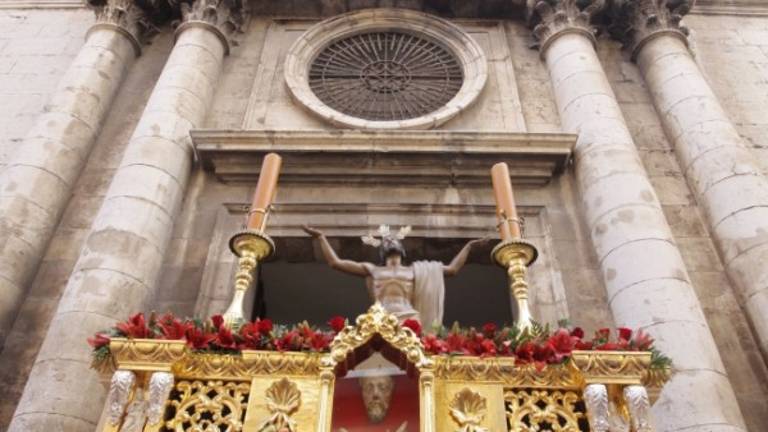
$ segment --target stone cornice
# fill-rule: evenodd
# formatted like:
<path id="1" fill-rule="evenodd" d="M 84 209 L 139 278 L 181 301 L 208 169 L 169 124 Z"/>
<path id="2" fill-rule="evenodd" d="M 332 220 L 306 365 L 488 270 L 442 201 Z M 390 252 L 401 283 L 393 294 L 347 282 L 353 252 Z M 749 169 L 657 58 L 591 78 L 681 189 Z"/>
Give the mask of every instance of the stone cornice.
<path id="1" fill-rule="evenodd" d="M 611 5 L 610 13 L 612 21 L 609 30 L 613 37 L 623 42 L 631 53 L 633 60 L 637 55 L 640 49 L 649 41 L 662 35 L 669 35 L 680 38 L 686 43 L 689 30 L 681 24 L 682 17 L 691 10 L 691 0 L 614 0 Z"/>
<path id="2" fill-rule="evenodd" d="M 177 35 L 189 27 L 205 27 L 212 31 L 222 42 L 225 48 L 225 54 L 229 53 L 231 45 L 235 44 L 232 38 L 242 32 L 243 27 L 247 22 L 249 11 L 248 0 L 195 0 L 190 3 L 181 3 L 180 10 L 182 20 L 177 29 Z"/>
<path id="3" fill-rule="evenodd" d="M 488 167 L 499 161 L 509 162 L 512 179 L 518 184 L 543 185 L 564 169 L 569 160 L 576 136 L 568 134 L 539 134 L 492 132 L 406 131 L 268 131 L 243 131 L 195 130 L 191 133 L 197 154 L 204 168 L 224 182 L 255 182 L 258 177 L 260 161 L 267 152 L 279 152 L 284 159 L 281 183 L 337 184 L 341 182 L 362 184 L 441 185 L 484 185 L 489 182 Z"/>
<path id="4" fill-rule="evenodd" d="M 748 0 L 739 1 L 725 4 L 720 0 L 697 0 L 690 14 L 703 15 L 720 15 L 764 17 L 768 16 L 768 3 L 763 0 L 752 1 Z"/>
<path id="5" fill-rule="evenodd" d="M 557 37 L 569 33 L 581 33 L 593 40 L 597 29 L 592 23 L 593 18 L 604 9 L 606 0 L 589 0 L 585 1 L 573 0 L 530 0 L 528 14 L 529 25 L 533 28 L 533 36 L 537 41 L 541 52 L 544 53 L 548 47 Z"/>

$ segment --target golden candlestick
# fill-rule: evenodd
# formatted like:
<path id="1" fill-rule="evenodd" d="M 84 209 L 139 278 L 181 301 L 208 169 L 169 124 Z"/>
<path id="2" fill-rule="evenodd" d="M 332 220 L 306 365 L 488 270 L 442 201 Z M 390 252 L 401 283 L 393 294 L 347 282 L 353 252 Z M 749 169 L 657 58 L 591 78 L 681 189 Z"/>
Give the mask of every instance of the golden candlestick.
<path id="1" fill-rule="evenodd" d="M 223 316 L 225 324 L 231 328 L 241 325 L 245 321 L 244 300 L 247 292 L 253 284 L 255 272 L 259 262 L 274 254 L 275 246 L 273 240 L 262 231 L 248 229 L 235 234 L 230 240 L 230 249 L 238 258 L 238 269 L 236 273 L 233 300 Z"/>
<path id="2" fill-rule="evenodd" d="M 533 263 L 538 256 L 538 251 L 534 245 L 522 239 L 514 239 L 503 241 L 494 248 L 491 253 L 492 258 L 497 264 L 506 269 L 509 277 L 510 289 L 512 295 L 516 301 L 518 315 L 515 326 L 520 330 L 530 329 L 532 325 L 532 319 L 528 299 L 527 267 Z"/>

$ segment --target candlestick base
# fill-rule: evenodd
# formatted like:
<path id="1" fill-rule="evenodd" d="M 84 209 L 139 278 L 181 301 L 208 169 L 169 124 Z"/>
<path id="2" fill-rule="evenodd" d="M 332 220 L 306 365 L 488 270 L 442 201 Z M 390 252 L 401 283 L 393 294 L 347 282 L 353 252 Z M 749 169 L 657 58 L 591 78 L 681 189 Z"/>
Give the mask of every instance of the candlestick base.
<path id="1" fill-rule="evenodd" d="M 528 284 L 526 279 L 527 267 L 531 265 L 538 257 L 538 252 L 535 246 L 529 242 L 521 239 L 515 239 L 502 242 L 492 249 L 491 256 L 494 262 L 506 269 L 510 283 L 510 291 L 517 304 L 517 310 L 518 314 L 515 325 L 521 331 L 529 330 L 532 326 L 533 322 L 528 302 Z"/>
<path id="2" fill-rule="evenodd" d="M 244 315 L 244 301 L 247 292 L 253 283 L 255 271 L 259 262 L 274 254 L 275 246 L 273 240 L 262 231 L 250 230 L 244 230 L 233 235 L 229 243 L 231 251 L 238 257 L 238 268 L 235 278 L 234 294 L 231 304 L 223 315 L 225 324 L 230 328 L 237 327 L 245 321 Z"/>

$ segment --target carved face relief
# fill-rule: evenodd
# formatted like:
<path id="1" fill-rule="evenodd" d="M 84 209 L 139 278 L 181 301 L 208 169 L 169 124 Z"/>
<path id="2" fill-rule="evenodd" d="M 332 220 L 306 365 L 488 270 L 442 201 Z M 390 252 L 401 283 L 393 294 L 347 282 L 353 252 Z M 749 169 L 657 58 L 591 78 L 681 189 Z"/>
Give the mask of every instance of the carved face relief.
<path id="1" fill-rule="evenodd" d="M 388 412 L 394 388 L 394 380 L 388 376 L 378 376 L 376 377 L 362 377 L 358 380 L 362 390 L 363 401 L 370 421 L 374 423 L 379 423 L 383 421 Z"/>

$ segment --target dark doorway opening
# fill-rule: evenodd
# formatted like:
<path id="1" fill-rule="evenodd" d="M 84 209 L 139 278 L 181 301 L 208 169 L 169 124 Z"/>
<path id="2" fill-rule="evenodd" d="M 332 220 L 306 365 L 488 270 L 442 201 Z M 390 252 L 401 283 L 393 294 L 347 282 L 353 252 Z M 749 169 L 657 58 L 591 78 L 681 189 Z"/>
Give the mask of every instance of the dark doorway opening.
<path id="1" fill-rule="evenodd" d="M 339 315 L 353 320 L 358 315 L 365 312 L 371 303 L 363 278 L 343 274 L 328 267 L 325 263 L 316 246 L 309 237 L 286 237 L 276 239 L 277 253 L 260 267 L 256 294 L 254 298 L 254 316 L 266 317 L 280 323 L 294 323 L 306 320 L 313 324 L 323 324 L 332 316 Z M 500 325 L 513 322 L 506 272 L 489 261 L 493 241 L 472 251 L 465 267 L 458 275 L 446 278 L 446 297 L 444 326 L 458 321 L 463 326 L 479 326 L 490 321 Z M 448 263 L 467 240 L 444 238 L 436 239 L 415 237 L 404 240 L 407 253 L 406 264 L 416 260 L 435 260 Z M 378 263 L 377 251 L 373 248 L 363 245 L 358 237 L 333 237 L 329 240 L 341 258 Z"/>

